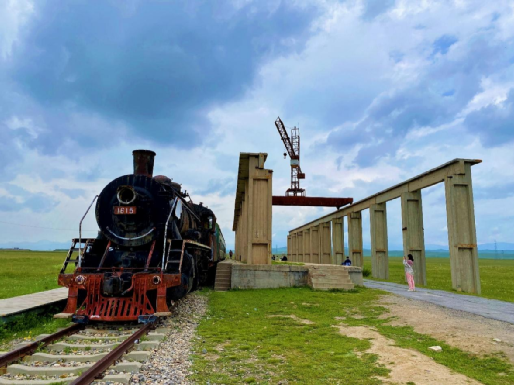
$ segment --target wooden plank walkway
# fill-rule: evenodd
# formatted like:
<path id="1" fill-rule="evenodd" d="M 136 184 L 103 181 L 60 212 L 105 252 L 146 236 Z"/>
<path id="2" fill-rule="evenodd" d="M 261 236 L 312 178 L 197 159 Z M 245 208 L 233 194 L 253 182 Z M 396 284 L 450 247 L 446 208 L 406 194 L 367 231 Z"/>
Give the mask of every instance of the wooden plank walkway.
<path id="1" fill-rule="evenodd" d="M 51 290 L 5 299 L 0 299 L 0 318 L 8 317 L 17 314 L 21 313 L 40 307 L 49 305 L 66 299 L 68 295 L 68 288 L 59 288 Z"/>

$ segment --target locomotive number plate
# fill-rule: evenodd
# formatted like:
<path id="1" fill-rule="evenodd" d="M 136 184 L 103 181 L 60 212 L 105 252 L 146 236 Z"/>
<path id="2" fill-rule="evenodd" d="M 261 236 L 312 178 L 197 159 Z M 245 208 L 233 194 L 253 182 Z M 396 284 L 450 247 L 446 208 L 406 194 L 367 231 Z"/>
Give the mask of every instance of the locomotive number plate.
<path id="1" fill-rule="evenodd" d="M 136 214 L 137 210 L 137 207 L 135 206 L 114 206 L 114 214 L 117 215 L 127 215 Z"/>

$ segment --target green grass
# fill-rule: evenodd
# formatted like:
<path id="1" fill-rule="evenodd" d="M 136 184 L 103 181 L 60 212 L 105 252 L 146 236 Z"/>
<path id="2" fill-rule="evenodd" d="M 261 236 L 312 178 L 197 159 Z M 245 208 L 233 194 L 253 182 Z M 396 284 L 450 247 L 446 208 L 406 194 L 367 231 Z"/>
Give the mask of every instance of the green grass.
<path id="1" fill-rule="evenodd" d="M 18 339 L 30 340 L 39 335 L 42 334 L 55 332 L 59 327 L 65 327 L 69 325 L 69 321 L 65 319 L 54 319 L 53 316 L 56 312 L 60 312 L 60 309 L 54 307 L 48 310 L 44 314 L 33 312 L 26 313 L 13 317 L 8 323 L 0 324 L 0 348 L 5 347 L 11 340 Z"/>
<path id="2" fill-rule="evenodd" d="M 474 356 L 425 335 L 414 332 L 412 328 L 387 326 L 389 320 L 379 318 L 387 310 L 376 303 L 381 291 L 360 288 L 351 292 L 319 292 L 306 288 L 286 288 L 269 290 L 245 290 L 222 292 L 203 291 L 209 298 L 208 312 L 199 325 L 190 383 L 203 384 L 285 384 L 377 384 L 382 382 L 377 377 L 387 376 L 389 370 L 377 363 L 377 356 L 364 352 L 371 346 L 368 340 L 347 337 L 338 333 L 335 324 L 362 325 L 374 327 L 382 334 L 394 340 L 397 345 L 416 349 L 455 371 L 467 375 L 485 384 L 513 384 L 513 367 L 505 358 L 492 356 L 482 357 Z M 287 317 L 269 317 L 273 315 L 293 315 L 314 323 L 304 324 Z M 429 351 L 428 346 L 439 345 L 444 349 L 440 354 Z M 347 317 L 344 321 L 334 319 L 338 316 Z M 363 319 L 351 318 L 358 313 Z"/>
<path id="3" fill-rule="evenodd" d="M 20 251 L 0 250 L 0 281 L 2 285 L 0 287 L 0 299 L 2 299 L 58 288 L 57 282 L 57 278 L 67 253 L 67 252 Z M 67 272 L 73 271 L 74 265 L 72 264 L 68 266 Z"/>
<path id="4" fill-rule="evenodd" d="M 514 301 L 514 260 L 506 260 L 479 259 L 479 266 L 482 292 L 481 297 L 512 302 Z M 450 267 L 450 262 L 449 258 L 426 258 L 427 286 L 416 285 L 420 287 L 449 291 L 453 291 L 452 287 Z M 389 257 L 389 282 L 405 284 L 405 275 L 401 257 Z M 364 269 L 371 270 L 371 261 L 370 257 L 365 257 L 364 264 Z M 371 275 L 367 278 L 372 279 Z"/>
<path id="5" fill-rule="evenodd" d="M 292 262 L 284 261 L 286 262 L 278 261 L 271 261 L 271 264 L 274 265 L 294 265 L 301 266 L 306 264 L 299 262 Z"/>

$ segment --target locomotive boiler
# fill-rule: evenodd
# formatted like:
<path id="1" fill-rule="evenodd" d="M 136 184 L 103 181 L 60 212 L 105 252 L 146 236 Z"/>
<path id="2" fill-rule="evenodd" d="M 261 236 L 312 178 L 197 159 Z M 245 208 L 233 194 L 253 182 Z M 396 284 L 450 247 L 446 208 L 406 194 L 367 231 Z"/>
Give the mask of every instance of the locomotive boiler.
<path id="1" fill-rule="evenodd" d="M 79 226 L 79 238 L 73 241 L 58 278 L 58 284 L 69 289 L 68 301 L 65 310 L 55 317 L 71 317 L 77 322 L 98 321 L 128 321 L 141 320 L 151 316 L 170 316 L 169 308 L 170 302 L 179 299 L 208 281 L 213 275 L 217 263 L 225 258 L 225 243 L 214 212 L 201 204 L 193 204 L 188 194 L 181 189 L 181 185 L 162 175 L 153 176 L 154 158 L 156 154 L 148 150 L 134 150 L 133 155 L 133 174 L 121 176 L 108 183 L 96 198 L 95 216 L 99 229 L 98 236 L 93 239 L 83 239 L 81 233 L 82 221 L 88 212 L 84 215 Z M 76 264 L 73 273 L 67 273 L 69 263 Z"/>

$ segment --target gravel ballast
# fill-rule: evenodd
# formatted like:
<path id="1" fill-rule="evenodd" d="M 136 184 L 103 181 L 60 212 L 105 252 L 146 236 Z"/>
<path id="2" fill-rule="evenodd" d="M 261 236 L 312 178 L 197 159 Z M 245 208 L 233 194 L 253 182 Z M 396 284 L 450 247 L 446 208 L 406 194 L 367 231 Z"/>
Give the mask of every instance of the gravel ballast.
<path id="1" fill-rule="evenodd" d="M 206 312 L 207 308 L 207 297 L 197 293 L 193 293 L 178 302 L 173 315 L 161 323 L 163 326 L 168 328 L 164 339 L 155 350 L 153 349 L 150 359 L 143 365 L 139 373 L 132 375 L 131 384 L 188 384 L 187 378 L 190 373 L 189 369 L 191 365 L 190 357 L 197 326 L 199 321 Z M 164 332 L 161 328 L 159 332 Z"/>

